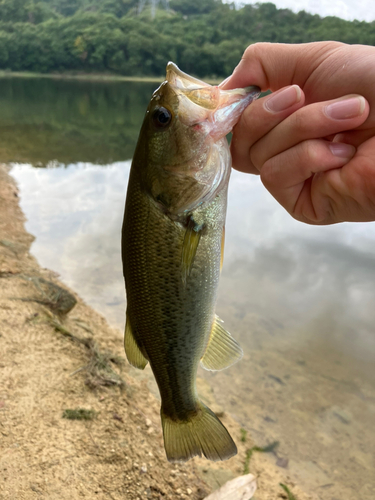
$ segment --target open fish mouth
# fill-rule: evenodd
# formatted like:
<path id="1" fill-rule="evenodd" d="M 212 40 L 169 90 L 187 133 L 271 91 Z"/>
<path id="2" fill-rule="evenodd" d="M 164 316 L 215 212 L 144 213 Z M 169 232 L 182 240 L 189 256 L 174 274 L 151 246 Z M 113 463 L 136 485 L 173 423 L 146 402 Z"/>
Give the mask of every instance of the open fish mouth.
<path id="1" fill-rule="evenodd" d="M 256 86 L 250 86 L 245 88 L 229 90 L 223 90 L 219 87 L 210 85 L 181 71 L 172 61 L 167 64 L 166 80 L 179 98 L 179 119 L 187 125 L 198 127 L 204 132 L 215 140 L 217 140 L 227 135 L 232 129 L 237 122 L 241 114 L 248 105 L 260 95 L 260 88 Z"/>

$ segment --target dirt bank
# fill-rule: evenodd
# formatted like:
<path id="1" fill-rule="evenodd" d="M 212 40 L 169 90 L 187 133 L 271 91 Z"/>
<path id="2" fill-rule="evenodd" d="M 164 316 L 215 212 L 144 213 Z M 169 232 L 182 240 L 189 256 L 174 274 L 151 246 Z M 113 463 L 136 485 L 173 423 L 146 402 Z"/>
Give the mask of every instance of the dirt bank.
<path id="1" fill-rule="evenodd" d="M 120 333 L 109 326 L 104 319 L 78 297 L 76 306 L 63 318 L 56 313 L 57 300 L 49 300 L 42 288 L 48 281 L 63 286 L 52 271 L 41 268 L 29 252 L 33 237 L 24 230 L 24 217 L 18 205 L 18 192 L 6 166 L 0 166 L 0 499 L 122 499 L 133 500 L 146 498 L 167 499 L 201 499 L 227 480 L 243 473 L 247 450 L 254 446 L 250 436 L 245 436 L 236 422 L 224 413 L 221 417 L 238 444 L 239 455 L 224 463 L 212 464 L 202 459 L 195 459 L 185 464 L 170 464 L 165 460 L 159 416 L 159 402 L 149 391 L 146 378 L 134 378 L 134 372 L 125 361 Z M 249 461 L 249 469 L 257 478 L 258 490 L 255 496 L 257 500 L 275 500 L 288 497 L 278 483 L 286 483 L 299 500 L 315 500 L 319 497 L 306 495 L 291 482 L 281 460 L 273 453 L 255 453 Z M 215 406 L 209 387 L 200 381 L 200 389 L 209 405 Z M 66 410 L 89 410 L 75 414 L 82 419 L 71 420 Z"/>

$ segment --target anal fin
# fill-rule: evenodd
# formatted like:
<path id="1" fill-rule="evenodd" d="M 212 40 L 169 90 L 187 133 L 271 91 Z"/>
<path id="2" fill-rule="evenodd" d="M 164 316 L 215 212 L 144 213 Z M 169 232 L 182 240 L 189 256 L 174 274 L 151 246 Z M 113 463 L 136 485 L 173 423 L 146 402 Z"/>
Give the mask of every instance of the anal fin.
<path id="1" fill-rule="evenodd" d="M 217 316 L 215 316 L 208 344 L 205 352 L 201 360 L 201 365 L 205 370 L 218 371 L 224 369 L 232 365 L 242 358 L 243 352 L 239 344 L 222 326 L 222 320 Z"/>
<path id="2" fill-rule="evenodd" d="M 131 325 L 128 314 L 126 316 L 125 336 L 124 340 L 125 352 L 128 360 L 131 365 L 135 367 L 143 370 L 148 362 L 142 353 L 134 337 Z"/>

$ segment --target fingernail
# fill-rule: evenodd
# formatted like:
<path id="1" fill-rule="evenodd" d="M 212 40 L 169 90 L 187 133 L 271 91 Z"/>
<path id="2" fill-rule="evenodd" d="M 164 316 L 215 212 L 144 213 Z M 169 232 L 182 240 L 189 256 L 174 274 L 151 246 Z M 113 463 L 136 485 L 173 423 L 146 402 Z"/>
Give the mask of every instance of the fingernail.
<path id="1" fill-rule="evenodd" d="M 293 105 L 299 102 L 301 98 L 301 90 L 298 85 L 293 85 L 273 95 L 266 101 L 264 105 L 267 110 L 271 112 L 275 113 L 283 111 L 287 109 Z"/>
<path id="2" fill-rule="evenodd" d="M 354 146 L 348 144 L 342 143 L 331 143 L 330 142 L 329 147 L 333 155 L 337 157 L 344 158 L 350 158 L 354 156 L 356 149 Z"/>
<path id="3" fill-rule="evenodd" d="M 329 105 L 324 108 L 325 113 L 328 117 L 339 120 L 344 119 L 348 119 L 356 117 L 361 115 L 365 108 L 365 98 L 361 96 L 357 96 L 337 101 Z"/>

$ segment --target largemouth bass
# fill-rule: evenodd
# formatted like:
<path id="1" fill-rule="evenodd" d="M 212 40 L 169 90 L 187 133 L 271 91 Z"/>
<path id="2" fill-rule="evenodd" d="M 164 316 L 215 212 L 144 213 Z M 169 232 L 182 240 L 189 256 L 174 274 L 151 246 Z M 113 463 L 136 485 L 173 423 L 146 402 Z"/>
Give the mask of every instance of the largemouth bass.
<path id="1" fill-rule="evenodd" d="M 172 63 L 168 63 L 165 82 L 155 91 L 149 104 L 141 130 L 131 169 L 128 187 L 122 237 L 122 256 L 127 295 L 127 311 L 125 333 L 125 349 L 128 360 L 133 366 L 143 369 L 149 361 L 157 382 L 161 398 L 161 416 L 166 454 L 169 461 L 185 461 L 194 456 L 204 456 L 213 461 L 228 459 L 237 453 L 236 446 L 227 430 L 213 412 L 200 401 L 196 389 L 196 375 L 199 362 L 207 370 L 222 370 L 242 358 L 242 350 L 215 315 L 215 305 L 222 258 L 228 186 L 231 166 L 231 159 L 226 137 L 238 120 L 242 111 L 261 93 L 258 87 L 225 91 L 196 79 L 182 72 Z"/>

